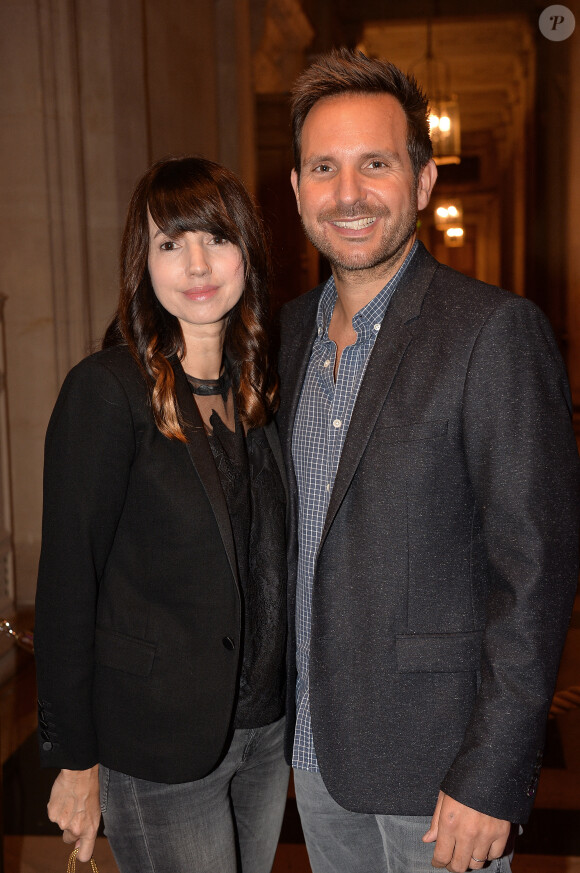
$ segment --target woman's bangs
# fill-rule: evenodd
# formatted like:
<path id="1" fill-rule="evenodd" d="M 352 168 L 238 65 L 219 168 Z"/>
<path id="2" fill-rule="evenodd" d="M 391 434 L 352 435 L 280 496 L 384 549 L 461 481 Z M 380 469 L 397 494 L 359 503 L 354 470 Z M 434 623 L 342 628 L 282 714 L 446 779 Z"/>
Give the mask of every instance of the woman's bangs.
<path id="1" fill-rule="evenodd" d="M 162 180 L 156 179 L 149 193 L 148 206 L 153 221 L 167 236 L 173 239 L 187 232 L 203 232 L 224 238 L 239 246 L 239 238 L 234 225 L 228 216 L 218 188 L 213 180 L 204 179 L 188 180 L 190 184 L 186 187 L 159 184 Z"/>

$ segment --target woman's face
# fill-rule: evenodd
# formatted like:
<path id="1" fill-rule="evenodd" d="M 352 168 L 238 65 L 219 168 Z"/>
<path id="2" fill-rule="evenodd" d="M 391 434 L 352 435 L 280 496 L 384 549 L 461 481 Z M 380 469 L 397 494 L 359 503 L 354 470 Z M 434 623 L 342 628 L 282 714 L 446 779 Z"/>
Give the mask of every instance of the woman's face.
<path id="1" fill-rule="evenodd" d="M 176 239 L 171 239 L 158 228 L 149 214 L 149 244 L 148 267 L 154 291 L 162 306 L 171 314 L 177 317 L 186 337 L 198 326 L 216 325 L 223 327 L 228 314 L 241 297 L 244 286 L 244 266 L 241 252 L 237 245 L 203 231 L 187 232 Z"/>

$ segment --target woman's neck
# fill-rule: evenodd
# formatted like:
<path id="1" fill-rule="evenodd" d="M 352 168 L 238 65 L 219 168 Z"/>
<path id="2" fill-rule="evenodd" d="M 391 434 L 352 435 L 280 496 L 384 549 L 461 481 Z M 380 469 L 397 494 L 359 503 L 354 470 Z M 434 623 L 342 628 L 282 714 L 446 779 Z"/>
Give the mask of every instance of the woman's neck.
<path id="1" fill-rule="evenodd" d="M 194 336 L 190 333 L 184 335 L 186 353 L 182 361 L 182 365 L 186 373 L 200 380 L 211 380 L 218 379 L 222 370 L 223 356 L 224 330 L 215 331 L 215 325 L 208 325 L 206 330 L 198 331 Z"/>

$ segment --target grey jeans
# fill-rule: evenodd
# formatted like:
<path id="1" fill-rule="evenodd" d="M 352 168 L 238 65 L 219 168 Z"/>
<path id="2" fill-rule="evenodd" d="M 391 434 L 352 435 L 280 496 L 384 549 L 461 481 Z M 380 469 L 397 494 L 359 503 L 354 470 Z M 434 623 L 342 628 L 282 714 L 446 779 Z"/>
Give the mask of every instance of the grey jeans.
<path id="1" fill-rule="evenodd" d="M 294 769 L 294 780 L 296 797 L 310 862 L 313 873 L 435 873 L 431 863 L 435 844 L 424 844 L 421 838 L 430 826 L 431 817 L 363 814 L 347 811 L 336 803 L 327 791 L 320 774 Z M 485 873 L 511 873 L 508 856 L 487 863 Z"/>
<path id="2" fill-rule="evenodd" d="M 269 873 L 273 862 L 285 806 L 289 769 L 283 758 L 283 719 L 271 725 L 251 730 L 236 730 L 226 757 L 210 775 L 197 781 L 171 785 L 140 780 L 101 766 L 100 771 L 101 807 L 105 824 L 105 831 L 121 873 Z"/>

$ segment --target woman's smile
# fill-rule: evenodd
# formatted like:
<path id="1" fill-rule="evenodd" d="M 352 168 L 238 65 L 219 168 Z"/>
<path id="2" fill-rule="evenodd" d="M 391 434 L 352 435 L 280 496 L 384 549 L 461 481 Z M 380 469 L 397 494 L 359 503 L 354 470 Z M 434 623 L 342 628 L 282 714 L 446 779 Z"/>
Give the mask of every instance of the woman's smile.
<path id="1" fill-rule="evenodd" d="M 205 301 L 217 293 L 220 287 L 216 285 L 205 285 L 203 286 L 197 286 L 186 290 L 182 293 L 190 299 L 194 301 Z"/>

